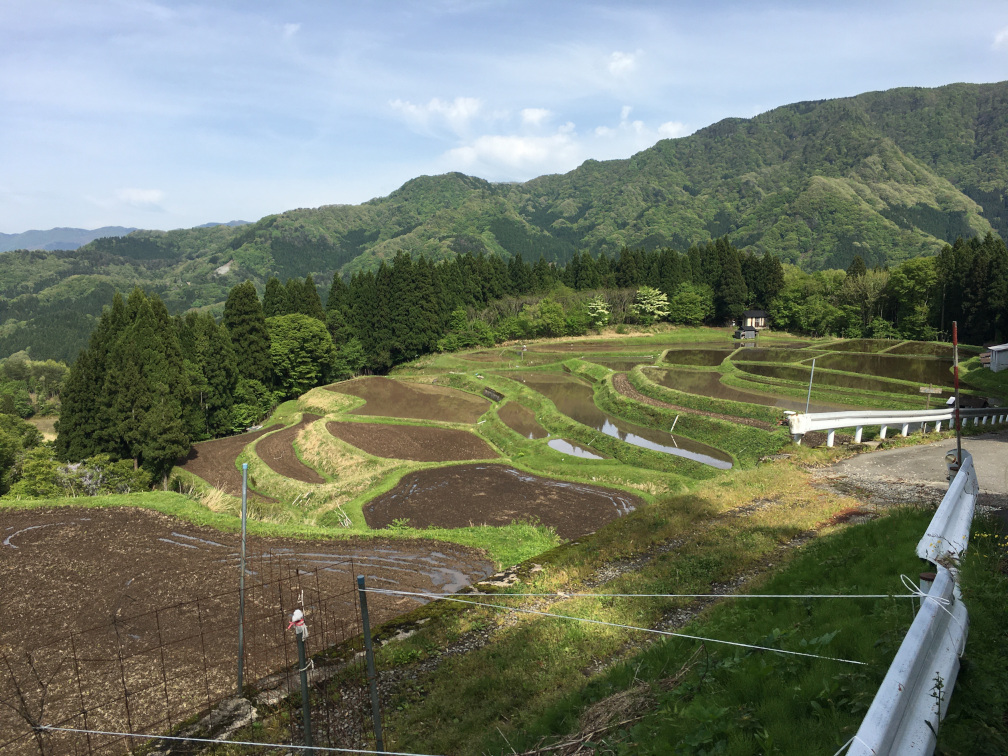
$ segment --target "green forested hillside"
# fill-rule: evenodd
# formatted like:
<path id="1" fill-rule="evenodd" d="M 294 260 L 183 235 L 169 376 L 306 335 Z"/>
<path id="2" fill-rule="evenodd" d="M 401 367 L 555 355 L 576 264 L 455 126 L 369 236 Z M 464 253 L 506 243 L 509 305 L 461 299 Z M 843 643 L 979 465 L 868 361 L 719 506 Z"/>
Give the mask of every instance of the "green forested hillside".
<path id="1" fill-rule="evenodd" d="M 172 313 L 203 306 L 220 308 L 228 288 L 251 277 L 261 289 L 271 274 L 283 280 L 312 274 L 324 288 L 337 270 L 344 275 L 372 269 L 402 251 L 436 262 L 460 254 L 485 252 L 565 264 L 578 252 L 617 254 L 622 247 L 679 250 L 725 236 L 739 249 L 756 254 L 772 253 L 809 271 L 847 267 L 857 254 L 872 268 L 935 253 L 957 238 L 1008 232 L 1008 83 L 889 90 L 842 99 L 786 105 L 750 119 L 727 119 L 682 139 L 666 140 L 625 160 L 589 161 L 568 174 L 544 176 L 522 184 L 495 184 L 459 174 L 415 178 L 388 196 L 357 205 L 286 211 L 246 226 L 202 228 L 164 232 L 140 231 L 119 239 L 100 239 L 73 253 L 14 252 L 0 258 L 0 354 L 30 348 L 34 357 L 72 359 L 107 299 L 109 286 L 123 291 L 139 284 L 162 297 Z"/>

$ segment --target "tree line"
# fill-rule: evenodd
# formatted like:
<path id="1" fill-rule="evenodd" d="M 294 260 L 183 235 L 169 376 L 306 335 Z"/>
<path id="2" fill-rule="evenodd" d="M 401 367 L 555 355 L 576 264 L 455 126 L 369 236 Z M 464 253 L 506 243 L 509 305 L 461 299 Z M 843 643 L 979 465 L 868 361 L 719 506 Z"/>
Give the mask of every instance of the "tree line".
<path id="1" fill-rule="evenodd" d="M 161 481 L 194 441 L 241 431 L 264 418 L 277 403 L 320 385 L 364 372 L 381 372 L 423 354 L 544 336 L 579 335 L 610 324 L 669 322 L 725 325 L 748 308 L 767 309 L 775 328 L 816 335 L 936 338 L 954 318 L 960 321 L 962 340 L 977 343 L 1007 328 L 1008 253 L 1001 239 L 959 240 L 934 258 L 914 258 L 891 270 L 869 269 L 857 257 L 849 270 L 810 274 L 782 266 L 778 258 L 742 253 L 723 238 L 687 251 L 623 249 L 617 257 L 576 254 L 566 266 L 468 252 L 438 264 L 402 253 L 375 269 L 344 279 L 335 275 L 324 305 L 313 279 L 267 280 L 262 297 L 250 280 L 229 291 L 220 323 L 203 311 L 172 318 L 160 298 L 136 288 L 126 299 L 116 293 L 65 380 L 55 453 L 59 460 L 130 460 L 133 468 Z"/>

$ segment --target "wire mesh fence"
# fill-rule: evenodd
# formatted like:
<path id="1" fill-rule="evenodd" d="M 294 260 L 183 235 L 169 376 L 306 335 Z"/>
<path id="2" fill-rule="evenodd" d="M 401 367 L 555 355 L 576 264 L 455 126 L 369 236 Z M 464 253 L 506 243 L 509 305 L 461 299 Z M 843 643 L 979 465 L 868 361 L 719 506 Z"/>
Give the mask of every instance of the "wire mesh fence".
<path id="1" fill-rule="evenodd" d="M 294 633 L 286 629 L 294 609 L 303 609 L 307 621 L 313 740 L 316 745 L 344 748 L 366 748 L 373 744 L 373 727 L 363 660 L 350 642 L 361 635 L 361 620 L 352 559 L 304 569 L 293 554 L 268 552 L 247 561 L 244 618 L 244 690 L 237 696 L 239 589 L 138 613 L 117 613 L 112 623 L 36 643 L 30 651 L 3 649 L 0 674 L 0 754 L 124 754 L 138 749 L 163 750 L 155 736 L 214 737 L 267 714 L 270 725 L 261 734 L 273 742 L 303 743 L 298 657 Z M 38 629 L 25 626 L 26 647 Z M 41 725 L 78 731 L 38 730 Z"/>

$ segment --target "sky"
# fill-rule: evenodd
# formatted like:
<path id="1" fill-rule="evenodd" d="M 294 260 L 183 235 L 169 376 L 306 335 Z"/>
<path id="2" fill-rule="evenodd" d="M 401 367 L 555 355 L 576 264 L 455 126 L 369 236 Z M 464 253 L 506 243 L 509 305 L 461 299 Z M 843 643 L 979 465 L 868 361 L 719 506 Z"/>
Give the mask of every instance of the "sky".
<path id="1" fill-rule="evenodd" d="M 357 203 L 388 194 L 413 177 L 457 171 L 494 181 L 518 181 L 572 170 L 586 160 L 626 158 L 664 138 L 680 138 L 726 117 L 748 117 L 791 102 L 839 97 L 896 87 L 1008 80 L 1008 1 L 784 2 L 525 0 L 361 0 L 176 2 L 144 0 L 4 0 L 0 5 L 0 232 L 115 225 L 167 229 L 240 219 L 250 221 L 287 209 Z"/>

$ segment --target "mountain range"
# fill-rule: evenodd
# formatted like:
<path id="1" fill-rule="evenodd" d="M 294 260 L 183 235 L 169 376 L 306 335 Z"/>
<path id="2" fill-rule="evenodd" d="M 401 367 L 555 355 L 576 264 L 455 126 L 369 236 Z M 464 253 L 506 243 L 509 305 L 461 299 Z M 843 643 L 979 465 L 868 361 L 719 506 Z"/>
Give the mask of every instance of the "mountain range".
<path id="1" fill-rule="evenodd" d="M 955 238 L 995 233 L 1008 238 L 1008 82 L 989 84 L 954 84 L 938 88 L 903 88 L 836 99 L 785 105 L 748 119 L 728 118 L 684 138 L 665 140 L 624 160 L 588 161 L 567 174 L 543 176 L 524 183 L 496 184 L 458 173 L 414 178 L 389 195 L 357 205 L 334 205 L 277 213 L 247 225 L 206 227 L 171 231 L 135 231 L 125 236 L 95 239 L 74 252 L 11 252 L 0 259 L 0 354 L 30 345 L 38 358 L 39 339 L 26 337 L 42 318 L 73 311 L 82 325 L 109 301 L 111 290 L 140 284 L 159 294 L 174 311 L 219 306 L 228 288 L 249 277 L 261 286 L 271 274 L 284 279 L 311 273 L 323 287 L 336 271 L 345 275 L 377 266 L 401 251 L 438 261 L 462 253 L 493 253 L 564 264 L 578 251 L 614 255 L 623 247 L 679 249 L 726 235 L 740 249 L 773 255 L 809 270 L 847 267 L 857 254 L 870 266 L 893 264 L 914 256 L 934 254 Z M 67 332 L 58 351 L 63 353 L 77 337 Z"/>

